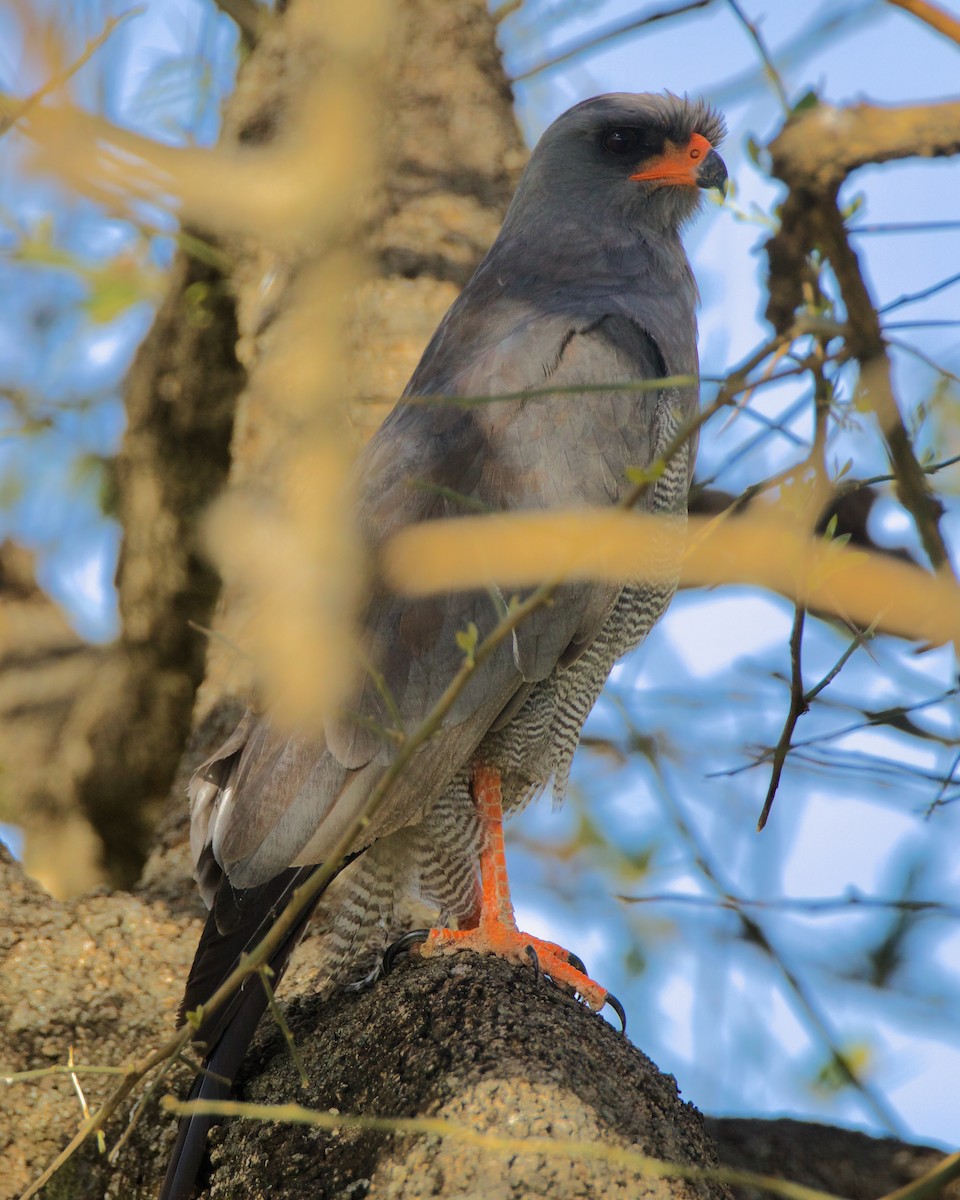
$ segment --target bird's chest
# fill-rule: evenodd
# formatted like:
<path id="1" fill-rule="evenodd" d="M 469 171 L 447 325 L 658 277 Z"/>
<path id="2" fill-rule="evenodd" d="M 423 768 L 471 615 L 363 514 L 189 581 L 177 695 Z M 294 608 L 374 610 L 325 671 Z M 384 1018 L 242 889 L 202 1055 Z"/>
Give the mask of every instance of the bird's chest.
<path id="1" fill-rule="evenodd" d="M 560 801 L 565 793 L 571 763 L 585 721 L 617 660 L 640 644 L 668 606 L 675 590 L 685 512 L 688 474 L 686 453 L 681 451 L 669 465 L 652 490 L 651 509 L 676 518 L 665 525 L 662 545 L 650 551 L 657 559 L 657 582 L 639 580 L 625 584 L 595 637 L 581 655 L 567 667 L 559 667 L 532 689 L 509 723 L 484 739 L 479 752 L 483 759 L 501 770 L 505 811 L 517 811 L 542 790 L 553 776 L 555 797 Z M 672 435 L 669 427 L 662 432 L 666 441 Z"/>

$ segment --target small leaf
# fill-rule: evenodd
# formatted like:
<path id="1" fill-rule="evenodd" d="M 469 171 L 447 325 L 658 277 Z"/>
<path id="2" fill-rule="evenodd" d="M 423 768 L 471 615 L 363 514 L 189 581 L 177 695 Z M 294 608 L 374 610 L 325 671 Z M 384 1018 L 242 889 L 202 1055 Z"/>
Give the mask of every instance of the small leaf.
<path id="1" fill-rule="evenodd" d="M 625 473 L 628 481 L 636 486 L 654 483 L 664 474 L 665 464 L 662 459 L 658 460 L 646 467 L 639 467 L 627 466 Z"/>
<path id="2" fill-rule="evenodd" d="M 475 653 L 479 640 L 479 632 L 475 623 L 471 622 L 468 626 L 466 630 L 458 631 L 455 636 L 457 644 L 464 653 L 467 662 L 473 665 L 475 658 Z"/>
<path id="3" fill-rule="evenodd" d="M 865 194 L 861 192 L 854 194 L 844 206 L 842 210 L 842 215 L 845 220 L 849 220 L 865 207 L 866 199 Z"/>
<path id="4" fill-rule="evenodd" d="M 821 102 L 817 93 L 813 89 L 809 90 L 796 102 L 791 111 L 792 115 L 796 115 L 813 109 L 819 106 Z"/>
<path id="5" fill-rule="evenodd" d="M 850 1044 L 835 1055 L 831 1055 L 816 1073 L 813 1082 L 814 1089 L 821 1092 L 836 1093 L 852 1086 L 850 1075 L 860 1079 L 867 1071 L 874 1057 L 872 1047 L 863 1041 Z"/>
<path id="6" fill-rule="evenodd" d="M 745 146 L 748 157 L 755 165 L 760 165 L 760 158 L 762 150 L 762 146 L 754 136 L 751 134 L 747 136 Z"/>

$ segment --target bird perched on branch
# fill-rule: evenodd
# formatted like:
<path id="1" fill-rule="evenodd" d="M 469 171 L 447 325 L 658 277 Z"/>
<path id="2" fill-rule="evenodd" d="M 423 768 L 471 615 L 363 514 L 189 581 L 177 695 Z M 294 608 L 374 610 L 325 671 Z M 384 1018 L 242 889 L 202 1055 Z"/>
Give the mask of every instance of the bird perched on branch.
<path id="1" fill-rule="evenodd" d="M 724 188 L 727 173 L 716 148 L 725 133 L 721 117 L 701 102 L 665 95 L 613 94 L 581 102 L 552 123 L 532 153 L 497 240 L 437 330 L 401 399 L 358 460 L 359 528 L 373 555 L 389 536 L 409 524 L 487 509 L 498 512 L 617 504 L 631 492 L 628 471 L 658 462 L 697 409 L 696 386 L 634 387 L 632 383 L 697 375 L 696 286 L 678 235 L 700 206 L 700 188 Z M 405 905 L 413 895 L 438 913 L 420 952 L 427 955 L 469 949 L 526 961 L 532 952 L 542 971 L 599 1010 L 609 997 L 564 950 L 517 930 L 506 884 L 501 820 L 548 785 L 562 797 L 580 730 L 615 661 L 644 638 L 672 598 L 669 582 L 564 583 L 486 657 L 346 853 L 312 913 L 321 935 L 322 987 L 355 980 L 367 973 L 404 929 Z M 363 618 L 364 648 L 371 667 L 350 703 L 319 734 L 294 735 L 251 713 L 191 781 L 191 840 L 201 892 L 210 909 L 186 991 L 183 1013 L 201 1005 L 262 936 L 314 864 L 325 862 L 370 797 L 398 750 L 384 730 L 411 731 L 431 712 L 463 662 L 466 630 L 481 644 L 503 615 L 507 598 L 495 588 L 422 599 L 394 595 L 379 578 Z M 198 1078 L 191 1098 L 225 1098 L 266 1002 L 262 980 L 251 975 L 229 1001 L 198 1024 L 208 1074 Z M 693 436 L 681 443 L 639 502 L 649 510 L 684 515 L 695 450 Z M 183 1120 L 161 1200 L 184 1200 L 192 1191 L 210 1119 Z M 269 959 L 275 978 L 281 975 L 310 915 L 304 913 Z M 455 404 L 456 397 L 493 397 L 485 403 Z"/>

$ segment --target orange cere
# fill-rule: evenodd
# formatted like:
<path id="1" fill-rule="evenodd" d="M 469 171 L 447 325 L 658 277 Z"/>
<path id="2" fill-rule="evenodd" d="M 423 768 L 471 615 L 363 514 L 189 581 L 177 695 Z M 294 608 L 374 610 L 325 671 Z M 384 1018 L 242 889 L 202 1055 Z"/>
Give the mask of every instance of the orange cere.
<path id="1" fill-rule="evenodd" d="M 664 153 L 649 160 L 644 169 L 630 176 L 631 180 L 690 185 L 697 186 L 696 171 L 713 148 L 709 140 L 699 133 L 694 133 L 684 148 L 667 141 Z"/>

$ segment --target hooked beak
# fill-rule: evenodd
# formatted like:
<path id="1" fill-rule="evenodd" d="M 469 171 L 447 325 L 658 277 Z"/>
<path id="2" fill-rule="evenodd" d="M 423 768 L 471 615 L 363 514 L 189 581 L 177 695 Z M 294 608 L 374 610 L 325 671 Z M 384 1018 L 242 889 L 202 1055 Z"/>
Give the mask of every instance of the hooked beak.
<path id="1" fill-rule="evenodd" d="M 686 146 L 682 147 L 669 143 L 663 153 L 647 161 L 641 170 L 630 176 L 633 181 L 645 181 L 661 185 L 682 185 L 717 189 L 724 193 L 726 188 L 727 172 L 723 160 L 705 136 L 694 132 Z"/>
<path id="2" fill-rule="evenodd" d="M 722 196 L 726 194 L 728 176 L 725 164 L 721 157 L 715 150 L 711 149 L 695 174 L 697 186 L 706 189 L 716 188 Z"/>

